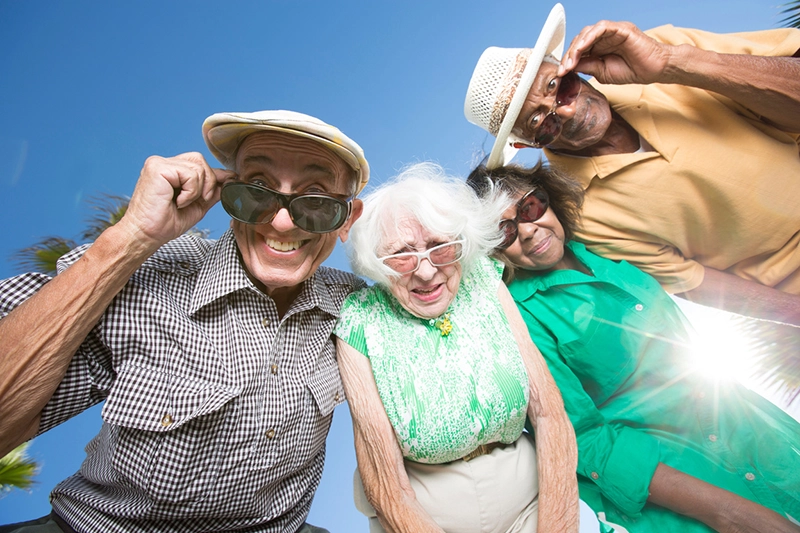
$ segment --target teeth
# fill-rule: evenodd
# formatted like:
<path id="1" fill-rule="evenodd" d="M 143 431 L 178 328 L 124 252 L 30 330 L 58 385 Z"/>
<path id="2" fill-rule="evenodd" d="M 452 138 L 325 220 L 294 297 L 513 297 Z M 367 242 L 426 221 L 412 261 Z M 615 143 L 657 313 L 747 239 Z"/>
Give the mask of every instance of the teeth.
<path id="1" fill-rule="evenodd" d="M 270 239 L 266 239 L 266 244 L 270 247 L 276 250 L 284 252 L 295 250 L 301 247 L 303 241 L 287 242 L 283 242 L 275 240 Z"/>

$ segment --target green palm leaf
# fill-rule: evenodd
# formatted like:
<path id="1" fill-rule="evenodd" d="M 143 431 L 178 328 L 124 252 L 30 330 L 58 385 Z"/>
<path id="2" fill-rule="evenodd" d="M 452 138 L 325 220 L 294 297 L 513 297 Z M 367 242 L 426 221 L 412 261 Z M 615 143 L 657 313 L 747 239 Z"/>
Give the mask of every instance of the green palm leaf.
<path id="1" fill-rule="evenodd" d="M 13 488 L 27 489 L 31 487 L 34 482 L 32 478 L 37 473 L 38 467 L 37 463 L 27 457 L 26 451 L 29 443 L 24 443 L 12 451 L 4 457 L 0 459 L 0 495 L 5 494 Z"/>
<path id="2" fill-rule="evenodd" d="M 736 328 L 748 338 L 753 339 L 751 346 L 753 353 L 753 371 L 752 376 L 757 382 L 766 387 L 773 390 L 789 404 L 796 402 L 800 396 L 800 328 L 797 327 L 742 317 L 736 317 Z"/>
<path id="3" fill-rule="evenodd" d="M 780 11 L 780 14 L 787 15 L 780 21 L 784 26 L 789 27 L 800 28 L 800 0 L 794 0 L 796 1 L 789 2 L 783 5 L 784 9 Z"/>
<path id="4" fill-rule="evenodd" d="M 11 261 L 16 264 L 19 271 L 24 272 L 32 271 L 45 273 L 52 276 L 56 274 L 56 267 L 58 259 L 64 254 L 77 246 L 77 242 L 61 237 L 47 237 L 29 247 L 24 248 L 12 254 Z"/>

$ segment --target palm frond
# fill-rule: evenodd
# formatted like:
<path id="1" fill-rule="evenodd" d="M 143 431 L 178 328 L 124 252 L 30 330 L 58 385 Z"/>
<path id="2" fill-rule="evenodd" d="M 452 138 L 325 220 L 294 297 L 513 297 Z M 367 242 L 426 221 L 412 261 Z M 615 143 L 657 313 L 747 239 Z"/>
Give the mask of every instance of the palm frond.
<path id="1" fill-rule="evenodd" d="M 12 254 L 11 261 L 15 263 L 20 272 L 27 272 L 32 271 L 44 273 L 50 275 L 55 275 L 57 262 L 60 257 L 77 246 L 77 242 L 61 237 L 47 237 L 29 247 L 24 248 Z"/>
<path id="2" fill-rule="evenodd" d="M 118 222 L 124 215 L 127 209 L 130 199 L 127 197 L 112 195 L 98 195 L 90 197 L 87 201 L 89 206 L 95 213 L 87 222 L 88 226 L 81 235 L 82 240 L 87 242 L 96 240 L 101 233 Z"/>
<path id="3" fill-rule="evenodd" d="M 800 0 L 796 0 L 783 4 L 784 9 L 779 12 L 782 15 L 787 15 L 779 22 L 786 27 L 800 28 Z"/>
<path id="4" fill-rule="evenodd" d="M 789 404 L 796 402 L 800 396 L 800 328 L 792 326 L 742 317 L 736 317 L 737 327 L 746 337 L 752 339 L 751 348 L 753 352 L 753 378 L 760 384 L 773 390 Z"/>
<path id="5" fill-rule="evenodd" d="M 37 472 L 38 466 L 36 462 L 28 458 L 26 451 L 29 443 L 24 443 L 13 450 L 3 458 L 0 458 L 0 497 L 14 488 L 26 489 L 29 488 L 34 484 L 33 477 Z"/>

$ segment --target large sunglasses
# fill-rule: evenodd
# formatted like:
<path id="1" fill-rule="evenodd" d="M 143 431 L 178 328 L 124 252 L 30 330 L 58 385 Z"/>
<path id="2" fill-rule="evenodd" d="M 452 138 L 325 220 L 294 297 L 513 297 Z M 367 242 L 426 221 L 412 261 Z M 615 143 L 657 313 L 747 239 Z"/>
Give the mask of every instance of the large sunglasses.
<path id="1" fill-rule="evenodd" d="M 563 124 L 561 117 L 556 114 L 556 107 L 572 104 L 577 99 L 582 87 L 582 83 L 580 78 L 575 72 L 569 72 L 560 79 L 555 101 L 553 106 L 549 113 L 539 120 L 538 124 L 535 128 L 532 145 L 524 142 L 516 142 L 512 144 L 516 148 L 520 148 L 531 147 L 540 148 L 553 142 L 560 134 L 562 130 Z"/>
<path id="2" fill-rule="evenodd" d="M 517 213 L 514 219 L 504 219 L 500 221 L 499 226 L 505 238 L 497 248 L 501 250 L 506 249 L 514 243 L 518 236 L 518 225 L 520 222 L 525 223 L 530 223 L 539 220 L 547 211 L 549 204 L 549 197 L 545 190 L 537 188 L 526 193 L 518 202 L 516 208 Z"/>
<path id="3" fill-rule="evenodd" d="M 298 228 L 311 233 L 327 233 L 339 229 L 349 217 L 351 207 L 350 198 L 326 193 L 284 194 L 265 187 L 249 183 L 231 182 L 222 186 L 221 201 L 225 210 L 233 219 L 248 224 L 269 224 L 283 207 L 287 209 L 292 221 Z"/>
<path id="4" fill-rule="evenodd" d="M 457 240 L 435 246 L 423 252 L 404 252 L 390 255 L 379 258 L 384 264 L 399 274 L 407 274 L 416 271 L 419 267 L 422 260 L 427 259 L 431 265 L 438 267 L 452 264 L 460 260 L 463 255 L 463 246 L 464 240 Z"/>

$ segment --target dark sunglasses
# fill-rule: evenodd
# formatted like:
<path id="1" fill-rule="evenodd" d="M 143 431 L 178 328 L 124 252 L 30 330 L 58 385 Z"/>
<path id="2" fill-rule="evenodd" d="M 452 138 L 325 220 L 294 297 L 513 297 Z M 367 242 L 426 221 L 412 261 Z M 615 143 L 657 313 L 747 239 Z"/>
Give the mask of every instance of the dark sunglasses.
<path id="1" fill-rule="evenodd" d="M 512 245 L 518 236 L 518 223 L 529 223 L 537 221 L 544 215 L 548 208 L 549 204 L 549 195 L 542 189 L 537 188 L 526 193 L 519 201 L 516 206 L 517 213 L 514 219 L 502 219 L 498 225 L 504 236 L 504 241 L 496 248 L 502 250 Z"/>
<path id="2" fill-rule="evenodd" d="M 351 207 L 350 198 L 325 193 L 285 194 L 254 184 L 238 182 L 229 182 L 222 187 L 221 202 L 226 212 L 235 220 L 248 224 L 269 224 L 281 208 L 286 208 L 295 225 L 306 232 L 315 233 L 327 233 L 339 229 L 349 217 Z"/>
<path id="3" fill-rule="evenodd" d="M 551 143 L 560 135 L 563 125 L 561 117 L 556 114 L 556 108 L 560 106 L 569 105 L 576 100 L 581 90 L 582 84 L 580 77 L 575 72 L 569 72 L 561 78 L 559 84 L 554 105 L 548 114 L 543 117 L 534 132 L 533 144 L 531 145 L 524 142 L 516 142 L 512 144 L 516 148 L 520 148 L 531 147 L 540 148 Z"/>

